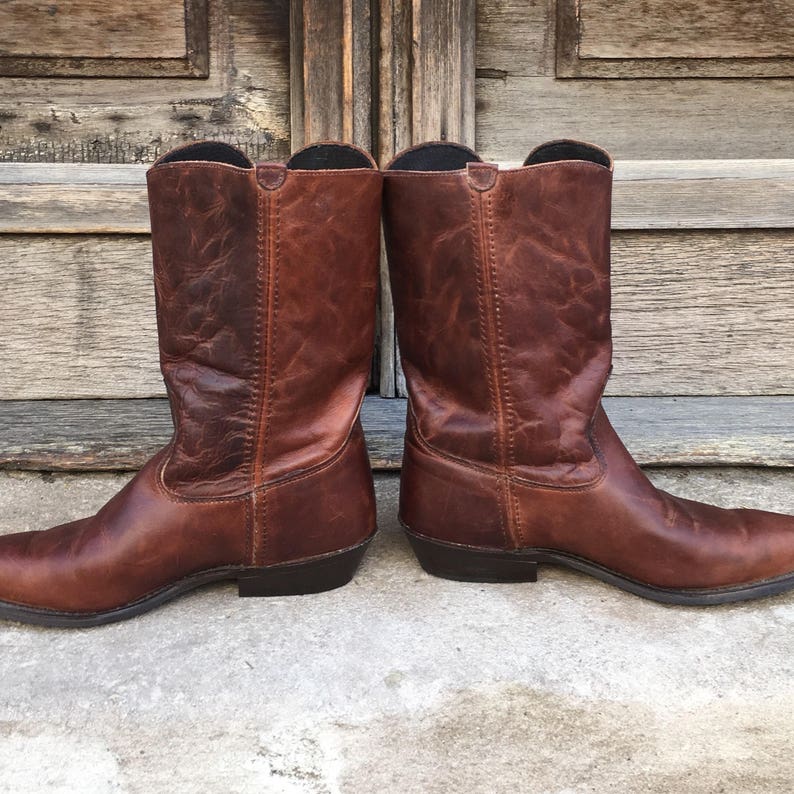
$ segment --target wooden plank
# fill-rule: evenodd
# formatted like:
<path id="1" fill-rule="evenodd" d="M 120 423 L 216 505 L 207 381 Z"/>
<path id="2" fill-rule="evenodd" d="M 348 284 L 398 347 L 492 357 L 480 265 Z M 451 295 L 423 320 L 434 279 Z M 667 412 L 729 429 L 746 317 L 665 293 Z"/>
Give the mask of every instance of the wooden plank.
<path id="1" fill-rule="evenodd" d="M 579 32 L 578 50 L 580 58 L 715 58 L 720 59 L 794 57 L 794 6 L 787 0 L 776 0 L 760 3 L 755 0 L 709 0 L 708 4 L 699 0 L 644 0 L 639 8 L 635 0 L 578 0 Z"/>
<path id="2" fill-rule="evenodd" d="M 111 233 L 147 234 L 150 230 L 147 190 L 139 185 L 115 185 L 111 187 L 96 185 L 0 185 L 0 233 L 86 233 L 90 234 Z"/>
<path id="3" fill-rule="evenodd" d="M 794 159 L 788 160 L 704 161 L 617 161 L 616 166 L 613 211 L 613 229 L 726 228 L 790 228 L 794 223 Z M 16 164 L 0 163 L 0 233 L 148 233 L 149 225 L 145 188 L 145 166 L 126 165 Z M 521 163 L 502 163 L 502 167 L 513 167 Z M 388 284 L 383 284 L 388 297 Z"/>
<path id="4" fill-rule="evenodd" d="M 150 229 L 145 177 L 147 167 L 143 165 L 119 164 L 108 165 L 76 164 L 0 163 L 0 233 L 129 233 L 148 234 Z"/>
<path id="5" fill-rule="evenodd" d="M 794 285 L 794 230 L 740 230 L 732 231 L 617 231 L 613 236 L 615 370 L 608 389 L 614 395 L 741 395 L 794 394 L 794 316 L 790 310 Z M 7 235 L 0 235 L 0 293 L 5 297 L 0 319 L 0 399 L 25 399 L 153 397 L 164 394 L 158 366 L 149 240 L 143 235 Z"/>
<path id="6" fill-rule="evenodd" d="M 107 186 L 111 185 L 132 186 L 137 188 L 145 187 L 147 165 L 139 164 L 45 163 L 27 163 L 5 162 L 0 164 L 0 185 L 63 185 L 67 186 L 82 185 Z"/>
<path id="7" fill-rule="evenodd" d="M 379 34 L 377 155 L 382 167 L 399 151 L 413 143 L 412 116 L 413 112 L 413 73 L 412 20 L 413 4 L 402 0 L 379 0 Z M 384 242 L 382 240 L 380 267 L 379 333 L 378 337 L 379 393 L 386 398 L 403 393 L 400 389 L 401 367 L 397 346 L 395 322 L 390 280 Z"/>
<path id="8" fill-rule="evenodd" d="M 422 0 L 413 3 L 411 47 L 413 52 L 411 93 L 412 143 L 428 140 L 451 140 L 473 146 L 475 134 L 474 63 L 475 39 L 475 3 L 470 0 Z"/>
<path id="9" fill-rule="evenodd" d="M 617 232 L 613 235 L 613 294 L 614 370 L 607 392 L 620 395 L 794 394 L 794 316 L 790 307 L 794 286 L 794 231 L 749 231 Z"/>
<path id="10" fill-rule="evenodd" d="M 712 0 L 707 4 L 693 0 L 650 0 L 639 7 L 629 0 L 559 0 L 557 7 L 557 76 L 566 78 L 731 77 L 784 77 L 794 75 L 794 50 L 790 41 L 794 23 L 794 10 L 788 2 L 757 3 L 732 0 Z"/>
<path id="11" fill-rule="evenodd" d="M 521 160 L 535 144 L 557 137 L 584 138 L 599 143 L 620 159 L 791 158 L 794 154 L 791 139 L 784 135 L 770 135 L 770 130 L 788 130 L 794 111 L 794 95 L 787 80 L 763 79 L 670 79 L 614 80 L 590 79 L 560 80 L 556 78 L 556 0 L 528 3 L 524 0 L 477 3 L 477 148 L 490 161 Z"/>
<path id="12" fill-rule="evenodd" d="M 5 56 L 29 56 L 50 57 L 63 56 L 113 58 L 154 57 L 179 57 L 185 53 L 185 7 L 181 0 L 141 0 L 132 8 L 122 5 L 109 4 L 102 0 L 58 0 L 54 2 L 36 2 L 11 0 L 0 4 L 0 52 Z"/>
<path id="13" fill-rule="evenodd" d="M 475 118 L 475 0 L 379 0 L 379 19 L 378 120 L 377 155 L 383 166 L 398 152 L 413 144 L 429 140 L 451 140 L 474 146 Z M 380 393 L 386 397 L 404 393 L 404 380 L 399 363 L 390 288 L 386 263 L 382 259 L 381 276 L 381 330 L 379 342 Z"/>
<path id="14" fill-rule="evenodd" d="M 0 390 L 6 397 L 68 397 L 127 396 L 145 397 L 163 394 L 163 382 L 159 373 L 150 242 L 147 236 L 99 235 L 14 236 L 1 235 L 0 249 L 5 265 L 0 272 L 0 292 L 4 297 L 4 309 L 0 316 L 0 367 L 4 370 Z"/>
<path id="15" fill-rule="evenodd" d="M 205 56 L 198 51 L 200 42 L 188 32 L 187 48 L 196 70 L 209 75 L 206 80 L 187 80 L 157 71 L 158 79 L 138 78 L 97 79 L 82 72 L 67 80 L 54 77 L 11 77 L 4 79 L 0 108 L 0 161 L 63 162 L 149 162 L 175 145 L 203 138 L 216 138 L 240 146 L 256 159 L 277 158 L 289 154 L 289 6 L 281 0 L 207 0 L 207 22 L 196 17 L 195 31 L 209 29 L 209 45 Z"/>
<path id="16" fill-rule="evenodd" d="M 68 76 L 139 77 L 160 76 L 206 77 L 208 73 L 208 37 L 206 0 L 172 0 L 161 2 L 136 3 L 132 13 L 128 6 L 111 4 L 98 0 L 62 0 L 52 3 L 11 1 L 0 4 L 0 76 Z"/>
<path id="17" fill-rule="evenodd" d="M 794 466 L 794 397 L 711 398 L 612 398 L 605 399 L 605 406 L 614 425 L 638 462 L 647 466 Z M 0 402 L 0 468 L 40 470 L 136 470 L 169 439 L 172 427 L 167 400 L 82 400 L 74 401 Z M 406 401 L 369 396 L 365 399 L 362 416 L 372 467 L 377 470 L 394 470 L 401 466 Z"/>
<path id="18" fill-rule="evenodd" d="M 372 148 L 372 108 L 371 101 L 372 83 L 370 6 L 368 0 L 340 0 L 330 3 L 319 0 L 292 0 L 290 7 L 291 76 L 290 81 L 292 149 L 296 150 L 306 143 L 321 140 L 341 140 L 357 144 L 368 150 Z"/>
<path id="19" fill-rule="evenodd" d="M 794 224 L 794 160 L 739 160 L 617 161 L 615 167 L 615 186 L 613 194 L 613 229 L 734 228 L 791 228 Z"/>

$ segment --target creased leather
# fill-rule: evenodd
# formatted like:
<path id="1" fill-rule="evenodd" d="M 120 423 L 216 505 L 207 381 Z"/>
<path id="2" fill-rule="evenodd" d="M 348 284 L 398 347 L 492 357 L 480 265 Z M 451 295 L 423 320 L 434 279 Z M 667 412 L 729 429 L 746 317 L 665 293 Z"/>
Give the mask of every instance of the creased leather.
<path id="1" fill-rule="evenodd" d="M 144 467 L 127 486 L 94 516 L 46 530 L 0 537 L 0 601 L 68 613 L 85 614 L 124 607 L 190 575 L 210 571 L 292 562 L 348 548 L 365 540 L 375 529 L 375 504 L 369 460 L 357 416 L 369 374 L 374 334 L 375 298 L 379 260 L 381 176 L 374 168 L 302 171 L 271 167 L 260 170 L 266 184 L 259 184 L 256 168 L 187 159 L 191 147 L 183 147 L 178 161 L 157 163 L 148 173 L 161 364 L 175 422 L 173 440 Z M 228 159 L 228 147 L 210 147 Z"/>
<path id="2" fill-rule="evenodd" d="M 277 193 L 277 235 L 273 286 L 278 298 L 274 309 L 276 330 L 272 342 L 272 381 L 264 398 L 271 427 L 265 451 L 265 481 L 276 480 L 289 472 L 319 464 L 341 449 L 354 423 L 369 378 L 374 339 L 380 241 L 380 204 L 383 180 L 378 172 L 361 170 L 316 172 L 293 170 Z"/>
<path id="3" fill-rule="evenodd" d="M 99 612 L 128 604 L 190 574 L 225 566 L 241 566 L 245 560 L 246 503 L 244 499 L 188 504 L 169 498 L 158 483 L 158 472 L 164 456 L 163 451 L 145 465 L 132 481 L 106 504 L 95 516 L 75 521 L 44 531 L 19 533 L 0 537 L 0 599 L 18 604 L 66 612 Z"/>
<path id="4" fill-rule="evenodd" d="M 495 458 L 495 422 L 492 415 L 486 353 L 481 330 L 480 280 L 475 249 L 476 231 L 473 227 L 470 190 L 463 173 L 384 172 L 384 225 L 401 358 L 411 399 L 423 437 L 433 446 L 473 461 L 493 462 Z"/>
<path id="5" fill-rule="evenodd" d="M 258 191 L 254 171 L 208 162 L 190 162 L 153 167 L 148 174 L 156 297 L 162 371 L 170 398 L 175 434 L 163 475 L 166 486 L 183 496 L 214 496 L 241 493 L 250 487 L 249 442 L 252 418 L 257 407 L 259 366 L 256 340 L 259 282 L 257 205 Z"/>
<path id="6" fill-rule="evenodd" d="M 726 510 L 669 495 L 653 487 L 614 433 L 599 401 L 611 362 L 609 251 L 611 169 L 593 162 L 561 160 L 499 173 L 490 189 L 483 180 L 467 187 L 467 172 L 385 172 L 384 221 L 398 335 L 410 397 L 400 502 L 401 519 L 415 533 L 439 540 L 489 549 L 548 549 L 584 558 L 634 580 L 664 589 L 715 588 L 754 583 L 794 572 L 794 518 L 757 510 Z"/>
<path id="7" fill-rule="evenodd" d="M 499 173 L 491 190 L 470 184 L 466 171 L 433 175 L 387 171 L 384 192 L 387 241 L 400 350 L 420 435 L 438 450 L 483 463 L 509 463 L 515 475 L 533 481 L 580 484 L 600 476 L 600 464 L 586 434 L 609 370 L 611 353 L 609 313 L 609 237 L 610 171 L 600 165 L 570 162 L 555 168 L 540 166 Z"/>

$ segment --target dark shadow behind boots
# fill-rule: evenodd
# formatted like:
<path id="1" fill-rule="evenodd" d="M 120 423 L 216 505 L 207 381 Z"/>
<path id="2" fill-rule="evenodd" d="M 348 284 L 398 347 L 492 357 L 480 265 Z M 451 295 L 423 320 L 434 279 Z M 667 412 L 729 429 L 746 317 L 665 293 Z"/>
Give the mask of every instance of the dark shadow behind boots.
<path id="1" fill-rule="evenodd" d="M 200 584 L 223 579 L 237 579 L 241 596 L 317 592 L 349 581 L 375 529 L 375 505 L 371 473 L 358 414 L 370 372 L 378 276 L 381 176 L 370 156 L 355 147 L 334 143 L 306 146 L 285 164 L 252 164 L 241 152 L 225 144 L 206 142 L 180 148 L 159 159 L 148 173 L 160 355 L 175 427 L 173 438 L 97 515 L 48 530 L 0 537 L 0 617 L 47 625 L 87 626 L 131 617 Z"/>
<path id="2" fill-rule="evenodd" d="M 587 144 L 558 140 L 535 149 L 521 169 L 501 170 L 456 144 L 425 144 L 397 155 L 384 174 L 384 220 L 399 343 L 410 397 L 400 504 L 401 517 L 422 565 L 431 573 L 455 579 L 482 581 L 534 581 L 538 562 L 560 563 L 654 600 L 682 604 L 712 604 L 766 596 L 794 587 L 794 518 L 755 510 L 725 510 L 672 496 L 652 486 L 622 445 L 601 406 L 601 395 L 611 367 L 610 288 L 610 219 L 612 160 L 604 151 Z"/>

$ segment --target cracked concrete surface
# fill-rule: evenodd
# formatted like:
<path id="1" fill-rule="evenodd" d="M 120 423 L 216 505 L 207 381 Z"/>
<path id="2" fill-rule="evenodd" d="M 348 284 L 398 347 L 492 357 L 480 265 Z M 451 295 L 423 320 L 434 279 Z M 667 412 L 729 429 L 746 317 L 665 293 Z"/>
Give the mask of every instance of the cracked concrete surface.
<path id="1" fill-rule="evenodd" d="M 381 532 L 352 585 L 331 593 L 294 598 L 238 599 L 233 584 L 205 588 L 133 621 L 96 629 L 64 631 L 0 623 L 0 792 L 277 792 L 287 794 L 394 792 L 732 792 L 790 792 L 794 787 L 794 638 L 794 594 L 747 604 L 702 609 L 659 606 L 579 575 L 545 567 L 537 584 L 499 585 L 462 584 L 431 578 L 420 570 L 396 524 L 397 477 L 378 477 Z M 0 532 L 40 528 L 92 512 L 120 487 L 127 476 L 0 473 Z M 657 470 L 652 479 L 674 493 L 728 505 L 760 506 L 794 513 L 794 471 L 729 470 Z"/>

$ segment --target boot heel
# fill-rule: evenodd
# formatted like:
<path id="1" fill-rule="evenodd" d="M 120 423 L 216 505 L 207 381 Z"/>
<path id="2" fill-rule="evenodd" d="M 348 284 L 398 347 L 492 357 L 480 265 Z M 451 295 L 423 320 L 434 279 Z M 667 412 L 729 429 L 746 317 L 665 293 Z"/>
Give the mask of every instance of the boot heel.
<path id="1" fill-rule="evenodd" d="M 262 597 L 312 594 L 336 589 L 350 582 L 357 569 L 371 539 L 367 539 L 365 542 L 342 552 L 335 553 L 303 562 L 283 564 L 262 568 L 248 569 L 238 576 L 238 593 L 240 597 Z"/>
<path id="2" fill-rule="evenodd" d="M 434 576 L 461 581 L 503 583 L 514 582 L 537 582 L 537 562 L 519 552 L 509 552 L 472 548 L 433 540 L 406 532 L 413 549 L 423 569 Z"/>

